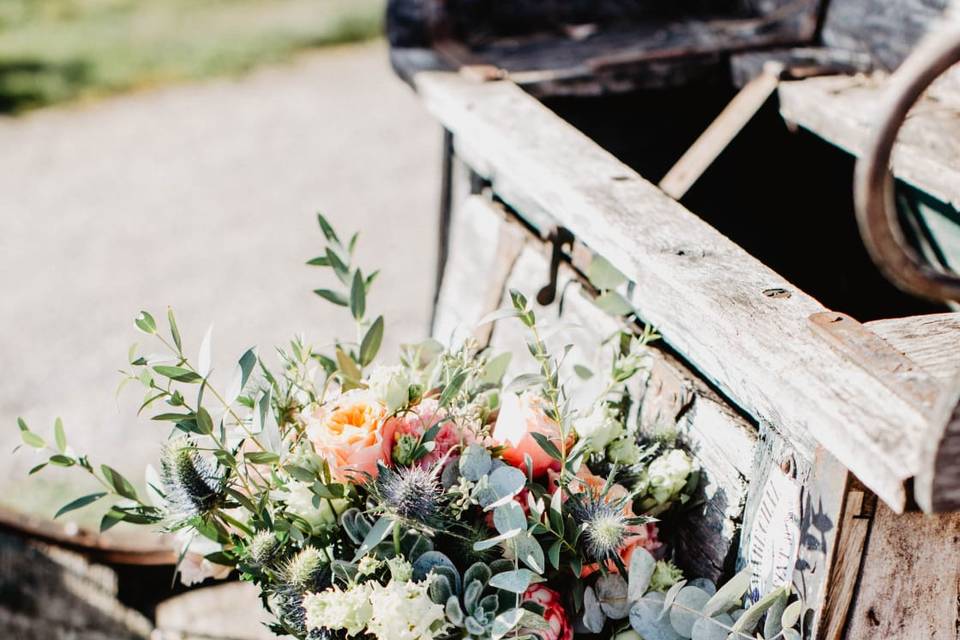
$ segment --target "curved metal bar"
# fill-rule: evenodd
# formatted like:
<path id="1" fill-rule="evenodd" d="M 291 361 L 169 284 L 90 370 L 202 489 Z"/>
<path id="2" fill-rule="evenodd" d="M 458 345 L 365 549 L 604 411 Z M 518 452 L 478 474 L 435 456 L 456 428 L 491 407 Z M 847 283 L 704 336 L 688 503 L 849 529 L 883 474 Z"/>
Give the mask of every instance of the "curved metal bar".
<path id="1" fill-rule="evenodd" d="M 867 250 L 882 273 L 899 288 L 914 294 L 939 301 L 960 300 L 960 276 L 939 270 L 925 261 L 908 242 L 900 225 L 894 198 L 894 182 L 890 167 L 891 155 L 899 131 L 910 109 L 935 79 L 960 60 L 960 20 L 954 16 L 944 24 L 942 29 L 928 36 L 891 76 L 888 82 L 889 102 L 881 107 L 877 127 L 856 166 L 854 182 L 857 222 Z"/>

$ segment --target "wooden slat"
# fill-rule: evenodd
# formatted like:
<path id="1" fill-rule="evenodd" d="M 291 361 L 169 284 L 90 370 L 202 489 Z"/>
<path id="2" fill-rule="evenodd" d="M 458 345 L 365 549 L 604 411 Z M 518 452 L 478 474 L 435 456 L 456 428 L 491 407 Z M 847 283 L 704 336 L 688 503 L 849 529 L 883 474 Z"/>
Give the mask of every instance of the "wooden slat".
<path id="1" fill-rule="evenodd" d="M 870 533 L 856 597 L 853 603 L 844 638 L 850 640 L 902 639 L 907 640 L 957 640 L 960 621 L 960 514 L 927 515 L 914 513 L 896 515 L 883 505 L 878 505 Z"/>
<path id="2" fill-rule="evenodd" d="M 667 340 L 736 403 L 759 420 L 775 424 L 797 447 L 811 451 L 819 441 L 897 511 L 905 505 L 904 481 L 917 473 L 919 440 L 927 425 L 920 409 L 889 393 L 882 382 L 840 356 L 812 333 L 806 324 L 808 316 L 826 309 L 716 231 L 510 82 L 471 83 L 448 73 L 422 73 L 414 81 L 427 106 L 454 135 L 457 153 L 490 182 L 498 195 L 524 215 L 545 214 L 566 227 L 636 283 L 635 303 L 642 317 L 657 326 Z M 789 295 L 766 293 L 782 289 Z"/>
<path id="3" fill-rule="evenodd" d="M 918 104 L 900 132 L 893 156 L 893 171 L 895 176 L 942 201 L 960 208 L 960 121 L 955 117 L 960 105 L 960 69 L 941 78 Z M 779 90 L 781 113 L 786 120 L 797 124 L 854 155 L 861 155 L 872 129 L 877 107 L 884 100 L 885 74 L 878 73 L 868 76 L 828 76 L 781 83 Z"/>
<path id="4" fill-rule="evenodd" d="M 960 313 L 946 313 L 882 320 L 870 322 L 864 325 L 884 339 L 893 347 L 906 354 L 915 362 L 941 381 L 947 383 L 952 382 L 960 373 Z"/>

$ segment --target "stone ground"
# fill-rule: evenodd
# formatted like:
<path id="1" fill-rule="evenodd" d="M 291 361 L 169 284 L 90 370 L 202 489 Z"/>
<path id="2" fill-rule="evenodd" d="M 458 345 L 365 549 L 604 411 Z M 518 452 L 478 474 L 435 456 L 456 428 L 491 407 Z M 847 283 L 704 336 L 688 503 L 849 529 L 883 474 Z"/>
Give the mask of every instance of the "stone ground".
<path id="1" fill-rule="evenodd" d="M 149 91 L 87 105 L 48 110 L 0 121 L 0 361 L 4 369 L 0 392 L 0 503 L 47 515 L 85 485 L 79 473 L 43 472 L 40 483 L 26 483 L 25 473 L 36 461 L 30 452 L 9 453 L 19 441 L 15 418 L 22 415 L 37 431 L 50 432 L 54 418 L 62 415 L 71 444 L 139 480 L 166 431 L 134 414 L 143 394 L 132 384 L 116 401 L 114 391 L 131 342 L 150 342 L 133 328 L 132 319 L 142 307 L 162 319 L 168 304 L 176 310 L 187 351 L 194 353 L 209 323 L 214 322 L 214 365 L 223 386 L 241 352 L 255 344 L 266 354 L 298 331 L 323 344 L 335 335 L 353 336 L 348 314 L 312 295 L 312 289 L 333 284 L 331 274 L 303 263 L 318 254 L 322 239 L 313 212 L 322 209 L 343 232 L 362 230 L 359 252 L 363 264 L 385 268 L 367 306 L 388 315 L 384 354 L 394 354 L 398 342 L 419 339 L 427 334 L 434 277 L 441 134 L 413 95 L 390 72 L 385 44 L 377 43 L 323 51 L 244 77 Z M 77 516 L 83 524 L 96 518 L 91 514 Z"/>

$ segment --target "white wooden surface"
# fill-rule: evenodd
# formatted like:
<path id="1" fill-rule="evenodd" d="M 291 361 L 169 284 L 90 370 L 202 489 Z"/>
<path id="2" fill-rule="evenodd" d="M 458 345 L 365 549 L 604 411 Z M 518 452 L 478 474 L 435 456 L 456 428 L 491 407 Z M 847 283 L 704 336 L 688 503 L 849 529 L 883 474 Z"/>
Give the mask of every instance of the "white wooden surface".
<path id="1" fill-rule="evenodd" d="M 660 191 L 514 85 L 507 82 L 473 83 L 450 73 L 420 73 L 415 82 L 426 105 L 454 135 L 457 152 L 479 173 L 491 181 L 496 193 L 525 216 L 547 215 L 568 228 L 637 284 L 635 303 L 642 317 L 659 328 L 668 342 L 750 415 L 774 425 L 803 450 L 811 450 L 820 442 L 896 511 L 905 507 L 904 481 L 916 474 L 919 464 L 919 441 L 928 426 L 920 408 L 892 395 L 880 381 L 833 351 L 808 329 L 807 317 L 826 309 Z M 764 295 L 765 290 L 786 289 L 790 297 Z"/>

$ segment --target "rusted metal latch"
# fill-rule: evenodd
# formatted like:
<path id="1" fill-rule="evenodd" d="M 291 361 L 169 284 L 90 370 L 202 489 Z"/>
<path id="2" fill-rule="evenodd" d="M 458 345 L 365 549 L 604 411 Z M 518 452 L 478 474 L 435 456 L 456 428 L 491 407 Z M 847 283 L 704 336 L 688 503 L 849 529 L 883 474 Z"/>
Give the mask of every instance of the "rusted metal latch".
<path id="1" fill-rule="evenodd" d="M 559 267 L 564 255 L 563 247 L 569 247 L 572 252 L 575 237 L 570 230 L 561 226 L 556 226 L 549 234 L 547 240 L 552 246 L 548 283 L 538 291 L 536 299 L 538 303 L 545 306 L 553 303 L 556 297 Z"/>
<path id="2" fill-rule="evenodd" d="M 888 80 L 889 102 L 881 107 L 876 129 L 856 167 L 854 185 L 857 220 L 865 246 L 881 272 L 892 282 L 905 291 L 936 300 L 960 300 L 960 276 L 942 271 L 924 261 L 907 240 L 900 223 L 894 197 L 894 181 L 890 169 L 891 156 L 898 132 L 912 107 L 933 81 L 960 60 L 960 21 L 955 17 L 940 30 L 927 37 Z"/>

